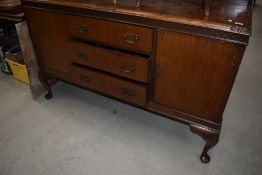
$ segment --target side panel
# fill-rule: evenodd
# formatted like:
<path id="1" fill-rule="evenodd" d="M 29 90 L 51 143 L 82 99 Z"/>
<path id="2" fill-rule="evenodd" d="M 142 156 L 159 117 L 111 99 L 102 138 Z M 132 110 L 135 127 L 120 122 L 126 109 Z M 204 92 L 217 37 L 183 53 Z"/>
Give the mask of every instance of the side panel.
<path id="1" fill-rule="evenodd" d="M 29 27 L 30 33 L 36 54 L 38 62 L 40 67 L 46 67 L 55 71 L 63 73 L 68 73 L 67 69 L 69 64 L 69 61 L 67 57 L 66 52 L 65 46 L 68 34 L 63 14 L 51 12 L 44 10 L 25 8 L 26 19 Z"/>

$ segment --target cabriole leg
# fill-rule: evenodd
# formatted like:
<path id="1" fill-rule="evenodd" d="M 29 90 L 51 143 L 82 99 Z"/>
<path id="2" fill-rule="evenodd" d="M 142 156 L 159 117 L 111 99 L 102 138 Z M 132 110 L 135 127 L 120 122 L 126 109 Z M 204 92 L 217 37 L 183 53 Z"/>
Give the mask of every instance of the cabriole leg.
<path id="1" fill-rule="evenodd" d="M 52 94 L 51 87 L 48 81 L 49 79 L 40 72 L 39 71 L 38 77 L 40 81 L 44 87 L 47 91 L 47 95 L 46 93 L 45 97 L 47 100 L 52 99 Z"/>
<path id="2" fill-rule="evenodd" d="M 219 130 L 214 129 L 199 125 L 195 125 L 191 124 L 190 127 L 191 131 L 196 134 L 203 138 L 206 142 L 206 143 L 200 157 L 201 162 L 204 163 L 209 163 L 210 161 L 210 156 L 208 154 L 209 149 L 213 148 L 218 142 L 219 138 L 220 132 Z"/>

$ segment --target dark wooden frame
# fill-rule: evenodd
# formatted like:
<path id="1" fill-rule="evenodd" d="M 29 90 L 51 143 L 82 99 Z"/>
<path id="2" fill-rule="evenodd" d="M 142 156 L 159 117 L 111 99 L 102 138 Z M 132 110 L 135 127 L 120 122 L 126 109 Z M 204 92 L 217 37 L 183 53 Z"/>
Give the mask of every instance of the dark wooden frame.
<path id="1" fill-rule="evenodd" d="M 192 35 L 202 36 L 218 40 L 222 40 L 224 42 L 230 42 L 239 44 L 245 47 L 248 43 L 248 41 L 251 31 L 251 24 L 247 27 L 239 27 L 231 26 L 229 31 L 228 28 L 218 28 L 214 26 L 202 26 L 194 25 L 189 22 L 188 24 L 165 20 L 149 18 L 144 17 L 118 13 L 113 13 L 108 11 L 86 8 L 64 6 L 63 4 L 52 4 L 37 2 L 29 0 L 24 0 L 23 5 L 27 8 L 34 8 L 58 12 L 61 13 L 85 16 L 100 19 L 104 19 L 147 27 L 155 28 L 154 33 L 154 40 L 157 40 L 156 35 L 157 29 L 163 29 L 180 32 Z M 190 126 L 190 130 L 203 138 L 206 142 L 205 146 L 200 157 L 201 161 L 204 163 L 208 163 L 210 159 L 207 151 L 216 145 L 219 139 L 222 120 L 217 123 L 205 120 L 195 116 L 166 108 L 153 103 L 148 99 L 149 103 L 146 109 L 152 112 L 163 115 L 165 117 L 185 123 Z M 40 67 L 39 78 L 48 92 L 45 97 L 49 99 L 53 98 L 49 81 L 55 78 L 65 81 L 68 81 L 62 74 L 46 68 L 42 69 Z M 211 0 L 204 1 L 205 15 L 208 16 L 210 11 Z M 152 63 L 154 60 L 150 59 L 151 65 L 149 73 L 151 75 L 155 72 L 155 68 Z M 152 84 L 148 84 L 149 89 L 148 94 L 152 93 Z M 153 52 L 151 57 L 155 57 L 155 53 Z M 153 80 L 153 77 L 149 76 L 149 80 Z M 144 109 L 144 107 L 138 106 L 137 107 Z M 247 18 L 251 18 L 251 15 Z M 148 95 L 149 98 L 152 95 Z"/>

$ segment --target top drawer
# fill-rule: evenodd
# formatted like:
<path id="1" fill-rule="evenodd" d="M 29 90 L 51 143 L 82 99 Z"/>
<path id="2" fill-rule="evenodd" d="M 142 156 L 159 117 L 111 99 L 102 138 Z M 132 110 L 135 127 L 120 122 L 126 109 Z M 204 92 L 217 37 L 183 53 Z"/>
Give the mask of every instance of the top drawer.
<path id="1" fill-rule="evenodd" d="M 68 16 L 68 20 L 70 27 L 69 31 L 71 36 L 101 42 L 106 44 L 118 46 L 121 48 L 131 49 L 132 50 L 150 54 L 152 52 L 153 30 L 149 28 L 141 27 L 122 23 L 104 20 L 78 16 Z"/>

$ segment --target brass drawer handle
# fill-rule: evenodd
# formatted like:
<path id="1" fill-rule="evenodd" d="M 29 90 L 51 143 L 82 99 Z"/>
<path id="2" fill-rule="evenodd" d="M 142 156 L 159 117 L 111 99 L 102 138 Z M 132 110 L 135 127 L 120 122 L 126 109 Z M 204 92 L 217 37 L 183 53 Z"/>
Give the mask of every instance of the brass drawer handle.
<path id="1" fill-rule="evenodd" d="M 82 60 L 84 60 L 88 58 L 87 54 L 80 51 L 76 51 L 75 56 L 76 54 L 76 57 Z"/>
<path id="2" fill-rule="evenodd" d="M 134 91 L 124 88 L 121 88 L 121 92 L 123 95 L 131 97 L 135 95 Z"/>
<path id="3" fill-rule="evenodd" d="M 121 64 L 120 66 L 124 72 L 130 73 L 135 71 L 135 66 L 131 65 Z"/>
<path id="4" fill-rule="evenodd" d="M 85 82 L 89 82 L 90 80 L 87 76 L 83 75 L 80 75 L 80 80 Z"/>
<path id="5" fill-rule="evenodd" d="M 133 44 L 137 43 L 137 42 L 139 39 L 138 35 L 136 34 L 125 33 L 124 36 L 123 36 L 126 43 Z"/>
<path id="6" fill-rule="evenodd" d="M 85 25 L 76 25 L 76 28 L 79 33 L 83 33 L 87 32 L 87 26 Z"/>

